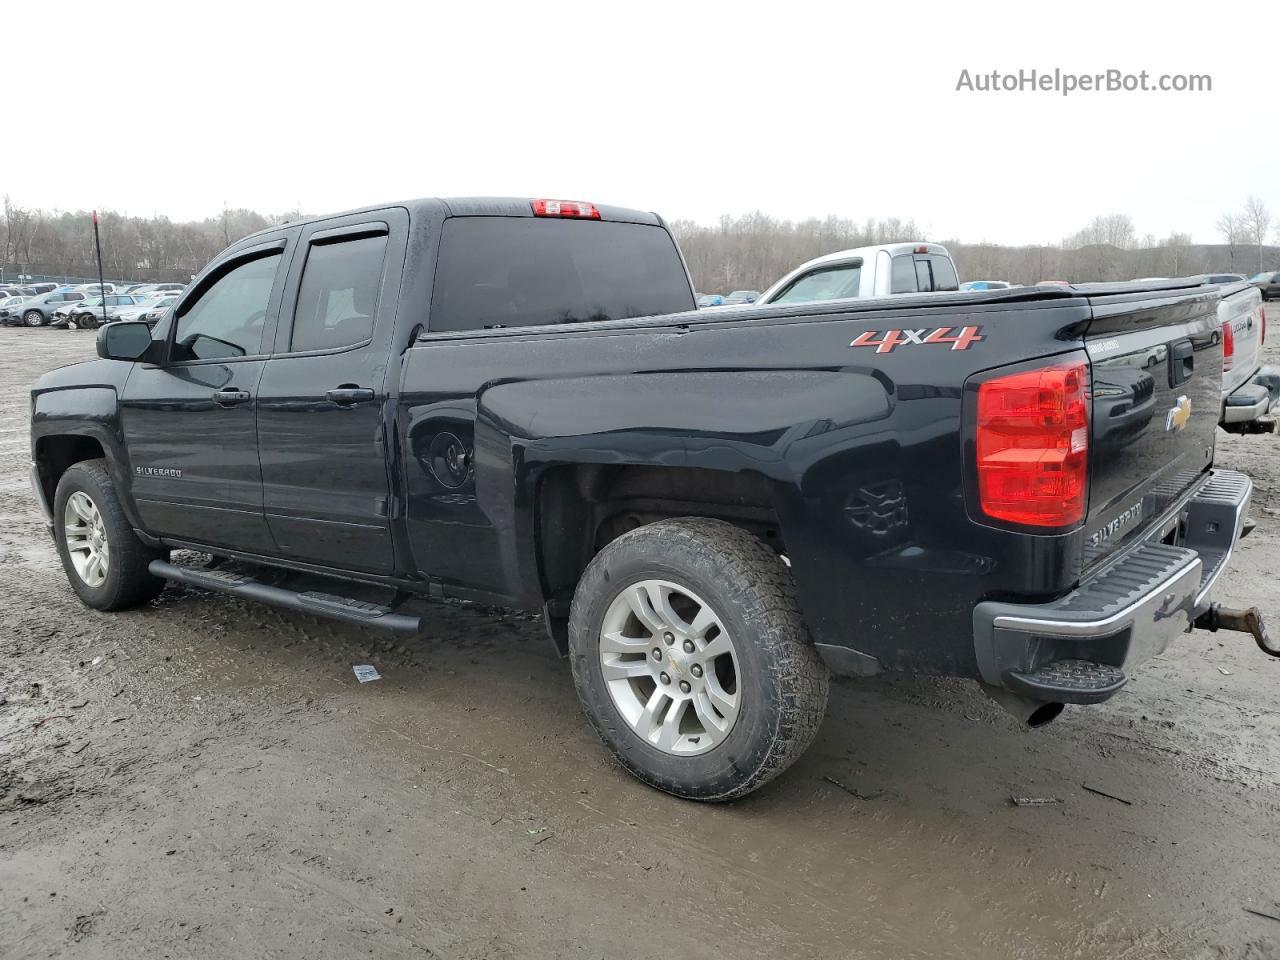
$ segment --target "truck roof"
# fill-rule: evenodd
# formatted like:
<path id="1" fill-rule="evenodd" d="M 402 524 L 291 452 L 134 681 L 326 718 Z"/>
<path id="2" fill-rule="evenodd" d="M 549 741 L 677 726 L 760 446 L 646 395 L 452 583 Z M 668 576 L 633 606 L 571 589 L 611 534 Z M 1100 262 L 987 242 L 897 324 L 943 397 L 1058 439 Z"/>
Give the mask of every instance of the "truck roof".
<path id="1" fill-rule="evenodd" d="M 394 207 L 404 208 L 414 217 L 435 214 L 445 216 L 480 216 L 533 217 L 532 201 L 537 198 L 520 197 L 439 197 L 393 201 L 284 222 L 263 229 L 247 236 L 236 243 L 276 231 L 286 225 L 290 227 Z M 657 213 L 618 206 L 594 203 L 601 220 L 666 226 Z"/>
<path id="2" fill-rule="evenodd" d="M 836 251 L 807 261 L 788 273 L 789 274 L 814 266 L 832 262 L 842 262 L 860 258 L 866 260 L 874 257 L 883 251 L 891 256 L 908 253 L 928 253 L 950 255 L 946 247 L 941 244 L 922 241 L 907 241 L 888 244 L 872 245 Z"/>

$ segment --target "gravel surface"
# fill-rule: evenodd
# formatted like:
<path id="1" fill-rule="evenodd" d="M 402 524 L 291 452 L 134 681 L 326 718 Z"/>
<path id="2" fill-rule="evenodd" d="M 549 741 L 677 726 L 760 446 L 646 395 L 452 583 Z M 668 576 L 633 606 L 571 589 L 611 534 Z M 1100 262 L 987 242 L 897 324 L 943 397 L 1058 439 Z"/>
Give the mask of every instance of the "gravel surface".
<path id="1" fill-rule="evenodd" d="M 640 786 L 612 763 L 579 712 L 566 662 L 555 657 L 538 618 L 473 606 L 429 605 L 424 639 L 395 638 L 172 585 L 147 609 L 107 616 L 84 608 L 70 590 L 28 490 L 28 386 L 42 371 L 91 356 L 92 333 L 0 328 L 0 623 L 0 957 L 163 957 L 714 958 L 729 957 L 1226 958 L 1280 958 L 1280 918 L 1280 896 L 1276 861 L 1280 843 L 1280 667 L 1239 634 L 1190 634 L 1146 667 L 1108 705 L 1070 709 L 1049 728 L 1025 731 L 969 683 L 925 678 L 838 682 L 814 748 L 788 773 L 745 801 L 714 807 L 679 801 Z M 1280 437 L 1219 435 L 1218 462 L 1254 476 L 1256 533 L 1243 544 L 1217 591 L 1220 600 L 1260 604 L 1279 633 Z M 352 665 L 374 664 L 384 679 L 358 684 Z M 1052 798 L 1059 802 L 1015 807 L 1009 797 Z"/>

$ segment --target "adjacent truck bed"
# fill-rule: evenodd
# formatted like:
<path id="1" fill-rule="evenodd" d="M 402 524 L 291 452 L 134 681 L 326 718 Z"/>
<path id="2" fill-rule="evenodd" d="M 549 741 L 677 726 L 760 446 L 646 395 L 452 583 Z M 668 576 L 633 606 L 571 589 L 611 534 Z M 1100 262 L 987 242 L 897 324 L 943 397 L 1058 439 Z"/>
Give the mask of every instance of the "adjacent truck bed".
<path id="1" fill-rule="evenodd" d="M 1266 335 L 1266 313 L 1260 288 L 1245 282 L 1223 286 L 1220 290 L 1221 299 L 1218 306 L 1218 319 L 1224 337 L 1224 358 L 1221 424 L 1228 430 L 1235 432 L 1269 432 L 1274 426 L 1267 416 L 1275 409 L 1280 410 L 1280 370 L 1262 364 L 1262 350 Z"/>
<path id="2" fill-rule="evenodd" d="M 568 656 L 586 713 L 620 761 L 645 782 L 685 797 L 721 801 L 753 791 L 804 752 L 824 714 L 828 672 L 910 671 L 970 677 L 1031 724 L 1116 694 L 1132 670 L 1194 625 L 1249 630 L 1267 648 L 1257 613 L 1214 608 L 1209 592 L 1248 525 L 1249 478 L 1212 466 L 1222 387 L 1223 339 L 1217 287 L 1136 284 L 919 295 L 696 312 L 685 265 L 662 220 L 649 213 L 555 201 L 431 199 L 284 226 L 234 244 L 206 269 L 160 326 L 114 323 L 99 333 L 99 360 L 46 374 L 33 388 L 33 485 L 48 511 L 72 588 L 90 605 L 113 610 L 153 597 L 167 577 L 367 625 L 416 630 L 411 597 L 454 597 L 543 610 L 551 637 Z M 170 563 L 175 546 L 249 563 L 233 572 Z"/>

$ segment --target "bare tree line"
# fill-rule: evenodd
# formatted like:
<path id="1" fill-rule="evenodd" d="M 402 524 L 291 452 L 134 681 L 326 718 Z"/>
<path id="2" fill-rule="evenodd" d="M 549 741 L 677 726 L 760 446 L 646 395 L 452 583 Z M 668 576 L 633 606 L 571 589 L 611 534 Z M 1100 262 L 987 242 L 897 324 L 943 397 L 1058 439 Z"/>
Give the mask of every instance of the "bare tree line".
<path id="1" fill-rule="evenodd" d="M 1214 272 L 1253 274 L 1268 269 L 1280 269 L 1280 229 L 1275 236 L 1277 246 L 1265 245 L 1272 220 L 1264 202 L 1251 196 L 1240 211 L 1223 215 L 1218 224 L 1223 244 L 1195 244 L 1188 233 L 1174 232 L 1160 239 L 1152 234 L 1139 235 L 1131 218 L 1123 214 L 1100 215 L 1057 244 L 1015 246 L 944 240 L 956 260 L 962 279 L 994 279 L 1029 285 L 1047 278 L 1079 282 L 1127 280 L 1142 277 L 1175 277 Z M 758 212 L 735 218 L 723 217 L 715 227 L 680 219 L 672 223 L 699 292 L 729 292 L 734 289 L 764 289 L 790 269 L 808 259 L 842 249 L 875 244 L 928 239 L 913 220 L 855 221 L 833 217 L 800 221 L 778 220 Z"/>
<path id="2" fill-rule="evenodd" d="M 1187 233 L 1174 232 L 1163 238 L 1139 234 L 1131 218 L 1123 214 L 1100 215 L 1059 243 L 1017 246 L 946 240 L 964 279 L 999 279 L 1027 285 L 1046 278 L 1082 282 L 1219 272 L 1253 273 L 1280 267 L 1280 249 L 1265 244 L 1273 221 L 1265 203 L 1250 196 L 1240 210 L 1224 214 L 1217 222 L 1222 244 L 1195 244 Z M 792 221 L 757 212 L 735 217 L 724 216 L 713 226 L 682 219 L 672 222 L 698 291 L 762 290 L 796 265 L 822 254 L 859 246 L 927 238 L 913 219 L 856 220 L 832 216 Z M 100 214 L 105 272 L 115 279 L 186 281 L 227 245 L 250 233 L 303 216 L 299 212 L 265 215 L 247 209 L 225 209 L 216 217 L 178 223 L 166 217 L 132 217 L 109 211 Z M 17 273 L 93 277 L 97 272 L 89 213 L 25 208 L 5 196 L 0 224 L 0 265 L 9 277 Z"/>
<path id="3" fill-rule="evenodd" d="M 231 242 L 274 224 L 299 217 L 298 213 L 263 215 L 247 209 L 225 209 L 217 216 L 198 221 L 175 222 L 166 217 L 132 217 L 111 211 L 99 212 L 104 271 L 110 278 L 149 281 L 186 281 Z M 23 207 L 5 195 L 0 223 L 0 264 L 7 278 L 20 274 L 89 277 L 97 275 L 90 211 L 49 211 Z"/>

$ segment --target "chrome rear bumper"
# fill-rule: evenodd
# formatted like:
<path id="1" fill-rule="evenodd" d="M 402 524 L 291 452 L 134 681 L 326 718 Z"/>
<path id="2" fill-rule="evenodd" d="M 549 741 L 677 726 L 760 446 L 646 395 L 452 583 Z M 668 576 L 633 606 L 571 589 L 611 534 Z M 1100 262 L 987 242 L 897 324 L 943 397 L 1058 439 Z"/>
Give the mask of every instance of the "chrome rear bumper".
<path id="1" fill-rule="evenodd" d="M 1180 512 L 1180 535 L 1173 544 L 1150 540 L 1135 545 L 1112 564 L 1082 582 L 1076 590 L 1049 604 L 1025 604 L 983 601 L 974 610 L 975 650 L 981 677 L 988 684 L 1025 691 L 1032 678 L 1060 661 L 1077 661 L 1127 669 L 1160 653 L 1209 608 L 1209 592 L 1225 568 L 1246 524 L 1253 483 L 1244 473 L 1215 469 L 1184 502 Z M 1112 683 L 1108 689 L 1069 691 L 1055 699 L 1078 703 L 1097 702 L 1110 696 L 1120 687 Z"/>

